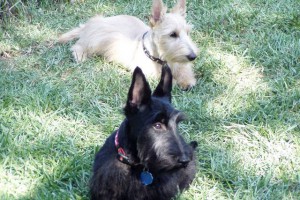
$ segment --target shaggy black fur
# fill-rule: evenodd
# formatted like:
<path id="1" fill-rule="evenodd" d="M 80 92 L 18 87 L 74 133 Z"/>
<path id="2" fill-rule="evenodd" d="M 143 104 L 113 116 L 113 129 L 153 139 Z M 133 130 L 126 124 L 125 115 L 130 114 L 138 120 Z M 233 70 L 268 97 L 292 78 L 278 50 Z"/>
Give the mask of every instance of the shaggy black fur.
<path id="1" fill-rule="evenodd" d="M 195 177 L 196 169 L 194 150 L 197 146 L 197 142 L 192 142 L 188 145 L 177 131 L 177 124 L 184 119 L 183 113 L 173 108 L 171 104 L 172 74 L 168 67 L 163 68 L 160 82 L 151 96 L 151 90 L 140 68 L 137 67 L 134 72 L 132 82 L 128 94 L 127 104 L 124 109 L 126 118 L 121 125 L 118 131 L 115 131 L 107 140 L 96 156 L 94 163 L 90 190 L 92 199 L 105 200 L 167 200 L 171 199 L 188 187 Z M 148 185 L 143 185 L 140 176 L 143 171 L 151 172 L 154 181 Z M 115 143 L 115 137 L 118 132 L 119 146 L 123 148 L 128 159 L 121 161 Z"/>

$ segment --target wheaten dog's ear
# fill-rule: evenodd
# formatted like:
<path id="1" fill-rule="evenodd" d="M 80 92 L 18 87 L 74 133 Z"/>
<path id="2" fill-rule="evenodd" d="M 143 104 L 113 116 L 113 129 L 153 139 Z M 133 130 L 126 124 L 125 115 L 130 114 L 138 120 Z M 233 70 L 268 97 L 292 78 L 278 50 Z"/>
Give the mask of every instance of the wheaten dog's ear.
<path id="1" fill-rule="evenodd" d="M 178 0 L 177 4 L 172 8 L 171 13 L 177 13 L 181 15 L 185 18 L 186 16 L 186 0 Z"/>
<path id="2" fill-rule="evenodd" d="M 167 10 L 167 9 L 164 5 L 162 1 L 163 0 L 153 0 L 152 9 L 152 14 L 150 19 L 150 23 L 151 27 L 155 26 L 156 24 L 161 22 Z"/>

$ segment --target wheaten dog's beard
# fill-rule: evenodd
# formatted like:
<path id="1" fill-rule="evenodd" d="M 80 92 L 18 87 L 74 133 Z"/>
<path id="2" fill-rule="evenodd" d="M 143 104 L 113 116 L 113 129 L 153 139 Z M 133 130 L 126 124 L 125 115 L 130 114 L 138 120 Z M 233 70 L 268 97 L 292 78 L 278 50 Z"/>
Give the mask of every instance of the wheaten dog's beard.
<path id="1" fill-rule="evenodd" d="M 58 40 L 63 43 L 73 39 L 78 38 L 78 40 L 71 49 L 73 53 L 74 58 L 77 62 L 81 62 L 94 55 L 100 55 L 104 57 L 109 61 L 117 62 L 127 67 L 133 71 L 137 65 L 141 67 L 146 76 L 160 76 L 161 65 L 153 61 L 144 53 L 143 46 L 143 41 L 151 55 L 167 62 L 174 74 L 174 78 L 179 85 L 184 89 L 188 89 L 196 84 L 196 80 L 193 73 L 191 61 L 196 58 L 198 50 L 196 46 L 192 41 L 188 35 L 192 27 L 185 21 L 185 0 L 179 0 L 176 6 L 172 9 L 170 13 L 166 13 L 166 9 L 161 0 L 153 0 L 152 13 L 150 21 L 151 27 L 145 25 L 142 21 L 135 17 L 126 15 L 122 15 L 110 17 L 97 16 L 90 19 L 87 23 L 64 34 Z M 145 32 L 147 33 L 144 39 L 142 38 Z"/>

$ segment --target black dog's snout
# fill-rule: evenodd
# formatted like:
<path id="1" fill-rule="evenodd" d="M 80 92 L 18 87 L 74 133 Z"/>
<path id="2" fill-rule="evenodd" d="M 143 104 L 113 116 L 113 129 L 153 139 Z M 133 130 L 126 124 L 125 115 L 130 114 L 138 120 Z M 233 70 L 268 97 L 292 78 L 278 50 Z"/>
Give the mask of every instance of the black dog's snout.
<path id="1" fill-rule="evenodd" d="M 187 165 L 190 161 L 190 160 L 187 156 L 183 156 L 178 159 L 178 163 L 182 164 L 183 166 L 187 166 Z"/>
<path id="2" fill-rule="evenodd" d="M 197 56 L 196 55 L 195 53 L 190 53 L 192 54 L 187 55 L 188 60 L 191 61 L 195 60 Z"/>

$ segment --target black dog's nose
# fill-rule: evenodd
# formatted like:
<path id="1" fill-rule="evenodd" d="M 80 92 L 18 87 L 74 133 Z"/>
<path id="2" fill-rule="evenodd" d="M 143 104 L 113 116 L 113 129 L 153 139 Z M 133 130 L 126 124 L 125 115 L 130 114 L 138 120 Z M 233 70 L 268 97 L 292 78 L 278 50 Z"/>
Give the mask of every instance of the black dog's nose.
<path id="1" fill-rule="evenodd" d="M 192 54 L 187 55 L 188 60 L 191 61 L 195 60 L 197 56 L 196 55 L 195 53 L 190 53 Z"/>
<path id="2" fill-rule="evenodd" d="M 178 163 L 182 164 L 183 166 L 187 166 L 187 164 L 191 161 L 185 156 L 183 156 L 178 159 Z"/>

